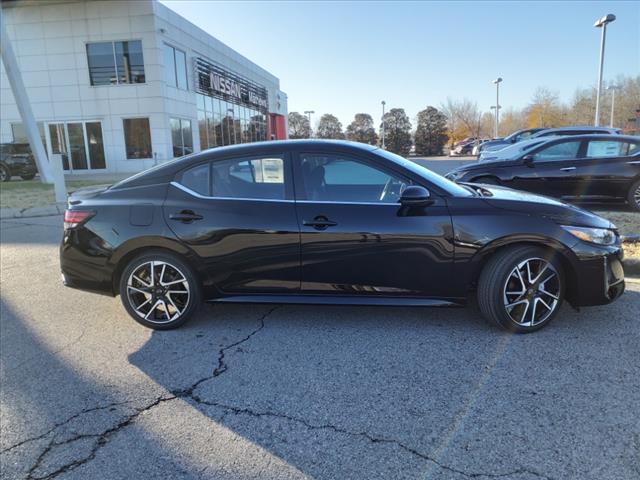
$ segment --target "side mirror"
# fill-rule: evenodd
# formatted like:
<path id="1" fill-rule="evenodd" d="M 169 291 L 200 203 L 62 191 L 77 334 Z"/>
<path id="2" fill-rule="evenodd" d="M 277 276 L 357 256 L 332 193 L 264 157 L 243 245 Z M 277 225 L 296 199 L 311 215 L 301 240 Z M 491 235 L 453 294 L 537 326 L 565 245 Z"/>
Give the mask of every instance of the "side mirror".
<path id="1" fill-rule="evenodd" d="M 406 187 L 402 194 L 400 199 L 400 203 L 404 206 L 423 206 L 428 204 L 432 202 L 431 198 L 430 193 L 427 189 L 421 186 L 414 185 Z"/>
<path id="2" fill-rule="evenodd" d="M 534 156 L 530 154 L 523 156 L 522 159 L 523 163 L 528 166 L 533 166 Z"/>

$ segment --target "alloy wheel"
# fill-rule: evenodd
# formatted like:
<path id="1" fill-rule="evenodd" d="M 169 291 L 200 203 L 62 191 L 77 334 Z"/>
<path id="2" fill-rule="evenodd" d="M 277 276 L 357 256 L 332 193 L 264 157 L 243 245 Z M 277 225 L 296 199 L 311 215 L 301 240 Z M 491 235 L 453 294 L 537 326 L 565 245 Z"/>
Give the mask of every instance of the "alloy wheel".
<path id="1" fill-rule="evenodd" d="M 177 267 L 165 261 L 148 261 L 135 268 L 127 280 L 127 295 L 129 302 L 135 313 L 146 321 L 159 324 L 172 322 L 180 317 L 184 312 L 189 304 L 190 294 L 189 284 L 184 273 Z"/>
<path id="2" fill-rule="evenodd" d="M 640 183 L 636 188 L 635 192 L 634 193 L 634 200 L 637 206 L 640 208 Z"/>
<path id="3" fill-rule="evenodd" d="M 6 181 L 8 177 L 8 173 L 6 169 L 2 167 L 0 167 L 0 182 L 4 182 Z"/>
<path id="4" fill-rule="evenodd" d="M 526 327 L 533 327 L 543 322 L 550 317 L 557 307 L 560 299 L 561 287 L 559 274 L 551 263 L 541 258 L 530 258 L 520 262 L 511 272 L 507 278 L 503 290 L 503 298 L 505 310 L 509 316 L 516 324 Z"/>

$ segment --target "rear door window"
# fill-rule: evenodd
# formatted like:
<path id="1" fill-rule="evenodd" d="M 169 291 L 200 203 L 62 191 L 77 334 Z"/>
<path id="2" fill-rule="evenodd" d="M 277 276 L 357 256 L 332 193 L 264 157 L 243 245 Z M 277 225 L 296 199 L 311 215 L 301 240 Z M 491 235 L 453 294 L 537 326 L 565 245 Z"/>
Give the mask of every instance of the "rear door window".
<path id="1" fill-rule="evenodd" d="M 210 166 L 208 162 L 191 168 L 183 172 L 178 182 L 185 187 L 201 195 L 208 196 L 210 195 Z"/>
<path id="2" fill-rule="evenodd" d="M 211 174 L 212 184 L 212 196 L 224 198 L 285 200 L 285 166 L 284 157 L 271 155 L 267 157 L 253 158 L 241 158 L 217 161 L 213 162 Z"/>
<path id="3" fill-rule="evenodd" d="M 588 142 L 586 154 L 586 158 L 599 158 L 618 157 L 632 155 L 639 151 L 640 141 L 638 143 L 610 140 L 593 140 Z"/>

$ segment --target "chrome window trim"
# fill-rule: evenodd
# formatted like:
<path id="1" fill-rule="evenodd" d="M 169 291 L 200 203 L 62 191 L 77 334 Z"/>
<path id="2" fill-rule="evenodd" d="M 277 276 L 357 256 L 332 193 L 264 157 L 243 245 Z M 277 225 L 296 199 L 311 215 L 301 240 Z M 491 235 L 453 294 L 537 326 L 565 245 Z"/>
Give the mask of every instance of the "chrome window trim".
<path id="1" fill-rule="evenodd" d="M 190 189 L 179 183 L 175 181 L 173 181 L 169 184 L 197 198 L 204 199 L 234 201 L 232 200 L 249 201 L 269 202 L 284 203 L 294 203 L 294 200 L 282 199 L 271 199 L 255 198 L 233 197 L 225 197 L 211 196 L 203 195 Z"/>
<path id="2" fill-rule="evenodd" d="M 316 204 L 335 204 L 350 205 L 376 205 L 397 206 L 401 206 L 401 203 L 385 202 L 363 202 L 341 201 L 325 201 L 303 200 L 275 199 L 252 198 L 236 197 L 223 197 L 202 195 L 175 181 L 173 181 L 169 184 L 197 198 L 215 200 L 227 200 L 250 201 L 285 203 Z"/>
<path id="3" fill-rule="evenodd" d="M 366 202 L 344 201 L 329 201 L 301 200 L 297 200 L 296 203 L 307 204 L 331 204 L 354 205 L 373 205 L 402 206 L 399 202 L 395 203 L 391 202 Z"/>

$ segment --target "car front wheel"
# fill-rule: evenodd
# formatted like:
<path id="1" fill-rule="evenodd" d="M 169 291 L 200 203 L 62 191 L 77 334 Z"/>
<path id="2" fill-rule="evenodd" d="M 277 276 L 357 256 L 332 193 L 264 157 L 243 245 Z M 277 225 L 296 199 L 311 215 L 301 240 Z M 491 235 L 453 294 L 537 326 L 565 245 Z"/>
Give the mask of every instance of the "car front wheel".
<path id="1" fill-rule="evenodd" d="M 632 209 L 636 211 L 640 211 L 640 180 L 633 183 L 629 191 L 627 200 L 629 205 Z"/>
<path id="2" fill-rule="evenodd" d="M 9 182 L 11 179 L 11 174 L 8 168 L 3 165 L 0 165 L 0 182 Z"/>
<path id="3" fill-rule="evenodd" d="M 481 273 L 478 289 L 478 305 L 484 317 L 499 327 L 518 333 L 532 332 L 546 326 L 554 318 L 561 306 L 564 294 L 564 279 L 561 265 L 549 252 L 537 247 L 520 246 L 499 252 L 491 258 Z"/>
<path id="4" fill-rule="evenodd" d="M 195 273 L 184 261 L 175 255 L 163 252 L 145 254 L 135 258 L 125 268 L 121 276 L 119 290 L 124 307 L 134 320 L 147 327 L 159 330 L 166 330 L 176 328 L 184 324 L 198 308 L 201 302 L 201 289 Z"/>

